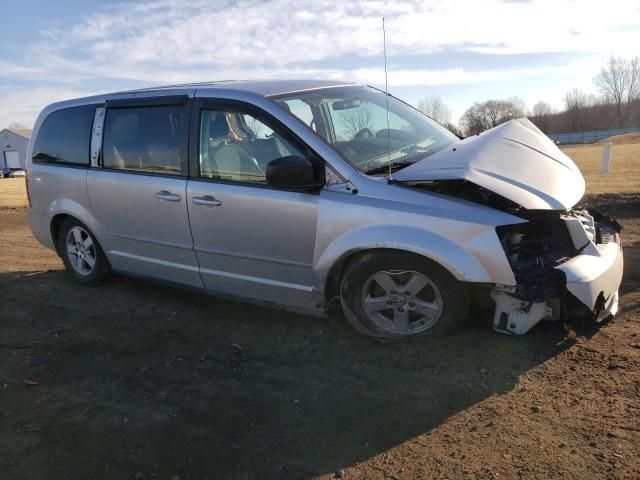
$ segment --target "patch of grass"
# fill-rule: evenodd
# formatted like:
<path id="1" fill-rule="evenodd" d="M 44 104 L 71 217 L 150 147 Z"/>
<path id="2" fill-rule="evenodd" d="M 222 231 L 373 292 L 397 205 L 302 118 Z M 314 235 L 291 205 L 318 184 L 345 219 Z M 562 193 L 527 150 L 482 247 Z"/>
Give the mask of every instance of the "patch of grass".
<path id="1" fill-rule="evenodd" d="M 28 204 L 25 185 L 25 177 L 9 178 L 0 179 L 0 209 L 9 209 L 26 208 Z"/>
<path id="2" fill-rule="evenodd" d="M 613 143 L 610 169 L 608 174 L 600 174 L 600 168 L 603 148 L 602 144 L 576 145 L 562 147 L 562 151 L 573 159 L 582 172 L 586 182 L 586 195 L 594 195 L 608 193 L 626 194 L 640 192 L 640 136 L 637 143 Z"/>
<path id="3" fill-rule="evenodd" d="M 640 133 L 631 133 L 627 134 L 612 136 L 598 142 L 601 144 L 606 142 L 610 142 L 616 144 L 626 144 L 631 143 L 636 144 L 640 144 Z"/>

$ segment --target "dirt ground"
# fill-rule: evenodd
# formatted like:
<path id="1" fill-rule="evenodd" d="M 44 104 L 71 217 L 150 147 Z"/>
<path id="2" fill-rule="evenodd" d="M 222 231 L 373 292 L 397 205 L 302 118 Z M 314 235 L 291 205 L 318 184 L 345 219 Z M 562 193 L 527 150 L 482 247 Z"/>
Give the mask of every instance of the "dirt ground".
<path id="1" fill-rule="evenodd" d="M 83 288 L 73 284 L 56 255 L 40 246 L 31 236 L 22 206 L 0 209 L 0 479 L 203 479 L 314 478 L 385 479 L 640 478 L 640 176 L 635 176 L 635 185 L 618 193 L 590 191 L 589 202 L 616 216 L 622 222 L 626 266 L 620 316 L 600 329 L 553 323 L 540 324 L 523 338 L 493 334 L 487 312 L 472 312 L 464 332 L 442 339 L 423 338 L 399 343 L 376 342 L 355 333 L 340 314 L 317 319 L 250 306 L 120 277 L 99 288 Z M 20 190 L 15 180 L 0 180 L 0 204 L 10 189 Z M 580 161 L 582 167 L 599 160 L 588 156 Z"/>

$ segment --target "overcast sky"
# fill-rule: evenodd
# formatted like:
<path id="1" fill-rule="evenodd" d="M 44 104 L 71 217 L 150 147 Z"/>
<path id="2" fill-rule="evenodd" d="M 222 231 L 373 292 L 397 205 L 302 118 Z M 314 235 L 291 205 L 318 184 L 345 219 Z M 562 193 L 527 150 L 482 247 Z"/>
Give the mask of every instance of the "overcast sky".
<path id="1" fill-rule="evenodd" d="M 324 0 L 160 1 L 112 2 L 93 0 L 0 0 L 0 129 L 15 120 L 30 127 L 40 109 L 54 101 L 103 92 L 163 84 L 223 79 L 270 78 L 323 78 L 353 80 L 379 86 L 384 86 L 381 17 L 386 17 L 390 92 L 414 104 L 427 95 L 440 95 L 453 110 L 455 122 L 472 102 L 520 95 L 530 107 L 540 99 L 560 107 L 563 94 L 574 87 L 593 92 L 592 79 L 609 56 L 632 56 L 640 54 L 640 0 L 534 0 L 398 1 Z"/>

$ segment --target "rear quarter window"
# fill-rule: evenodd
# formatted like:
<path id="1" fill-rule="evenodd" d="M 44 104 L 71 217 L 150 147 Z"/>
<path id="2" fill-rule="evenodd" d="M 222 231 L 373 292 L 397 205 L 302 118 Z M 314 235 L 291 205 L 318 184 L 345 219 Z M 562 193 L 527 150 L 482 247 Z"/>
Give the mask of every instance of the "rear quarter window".
<path id="1" fill-rule="evenodd" d="M 47 116 L 39 130 L 33 149 L 33 159 L 37 162 L 55 163 L 81 165 L 88 165 L 90 156 L 90 139 L 93 121 L 95 106 L 88 106 L 72 107 L 57 111 Z"/>

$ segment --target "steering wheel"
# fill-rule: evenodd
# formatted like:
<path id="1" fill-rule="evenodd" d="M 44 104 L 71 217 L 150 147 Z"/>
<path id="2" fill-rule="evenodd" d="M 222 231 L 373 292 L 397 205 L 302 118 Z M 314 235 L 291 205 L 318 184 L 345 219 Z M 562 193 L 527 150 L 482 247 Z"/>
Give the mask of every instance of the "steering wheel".
<path id="1" fill-rule="evenodd" d="M 365 137 L 373 138 L 374 136 L 373 132 L 369 129 L 370 128 L 365 127 L 355 134 L 354 139 Z"/>

